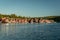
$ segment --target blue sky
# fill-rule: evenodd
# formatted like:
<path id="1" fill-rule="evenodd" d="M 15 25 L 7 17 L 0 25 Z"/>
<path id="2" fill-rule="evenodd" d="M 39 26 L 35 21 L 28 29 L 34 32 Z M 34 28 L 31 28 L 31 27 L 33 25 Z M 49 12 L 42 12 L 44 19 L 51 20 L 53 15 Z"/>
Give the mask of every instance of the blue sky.
<path id="1" fill-rule="evenodd" d="M 58 16 L 60 16 L 60 0 L 0 0 L 0 13 L 6 14 L 10 14 L 14 13 L 18 15 L 25 16 L 29 16 L 27 17 L 31 16 L 29 17 L 35 17 L 48 16 L 55 16 L 53 15 Z"/>

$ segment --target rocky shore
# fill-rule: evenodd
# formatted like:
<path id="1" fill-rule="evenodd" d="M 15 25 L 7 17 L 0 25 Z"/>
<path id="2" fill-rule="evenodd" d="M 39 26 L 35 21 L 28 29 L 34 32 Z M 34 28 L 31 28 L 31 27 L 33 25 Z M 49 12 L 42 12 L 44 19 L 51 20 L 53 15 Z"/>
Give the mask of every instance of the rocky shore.
<path id="1" fill-rule="evenodd" d="M 30 19 L 24 18 L 11 18 L 3 17 L 5 18 L 0 18 L 0 22 L 3 23 L 54 23 L 56 21 L 52 20 L 45 19 L 39 18 L 41 19 L 35 18 L 28 18 Z"/>

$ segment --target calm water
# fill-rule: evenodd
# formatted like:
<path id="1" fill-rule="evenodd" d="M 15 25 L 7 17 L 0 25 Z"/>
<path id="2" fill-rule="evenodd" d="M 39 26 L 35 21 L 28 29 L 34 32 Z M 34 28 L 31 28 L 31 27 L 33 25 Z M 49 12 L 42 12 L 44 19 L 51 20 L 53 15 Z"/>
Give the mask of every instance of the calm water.
<path id="1" fill-rule="evenodd" d="M 54 23 L 50 24 L 10 24 L 8 25 L 4 24 L 0 24 L 0 40 L 60 40 L 60 23 Z"/>

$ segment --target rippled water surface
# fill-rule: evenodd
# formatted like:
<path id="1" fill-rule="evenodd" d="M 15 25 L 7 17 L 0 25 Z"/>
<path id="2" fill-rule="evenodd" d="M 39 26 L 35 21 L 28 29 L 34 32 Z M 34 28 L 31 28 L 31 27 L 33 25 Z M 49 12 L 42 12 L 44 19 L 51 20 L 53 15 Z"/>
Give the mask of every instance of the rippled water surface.
<path id="1" fill-rule="evenodd" d="M 0 40 L 60 40 L 60 23 L 53 23 L 51 24 L 0 24 Z"/>

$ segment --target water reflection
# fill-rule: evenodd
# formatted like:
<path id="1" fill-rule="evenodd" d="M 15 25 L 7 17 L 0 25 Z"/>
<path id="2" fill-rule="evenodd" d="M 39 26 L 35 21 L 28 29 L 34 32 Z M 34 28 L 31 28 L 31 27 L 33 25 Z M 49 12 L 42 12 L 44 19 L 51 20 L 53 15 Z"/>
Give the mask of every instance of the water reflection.
<path id="1" fill-rule="evenodd" d="M 10 24 L 8 25 L 4 24 L 0 24 L 0 40 L 59 40 L 60 38 L 60 24 Z"/>
<path id="2" fill-rule="evenodd" d="M 16 29 L 15 25 L 11 25 L 1 24 L 0 28 L 0 32 L 4 35 L 8 35 L 7 36 L 10 34 L 14 34 L 15 33 L 15 29 Z"/>

